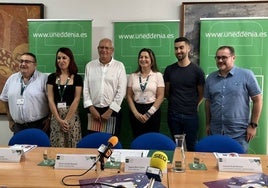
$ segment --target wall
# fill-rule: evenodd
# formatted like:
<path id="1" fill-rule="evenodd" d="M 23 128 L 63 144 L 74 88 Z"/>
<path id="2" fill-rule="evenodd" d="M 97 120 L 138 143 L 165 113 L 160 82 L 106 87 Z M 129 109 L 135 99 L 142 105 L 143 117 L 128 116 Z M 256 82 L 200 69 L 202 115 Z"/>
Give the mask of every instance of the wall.
<path id="1" fill-rule="evenodd" d="M 22 0 L 16 1 L 8 0 L 4 0 L 0 2 L 32 3 L 40 3 L 44 4 L 45 8 L 45 19 L 93 19 L 93 45 L 92 47 L 93 51 L 92 58 L 98 58 L 96 48 L 100 38 L 106 37 L 113 38 L 113 21 L 125 21 L 148 20 L 177 20 L 179 17 L 179 0 L 165 0 L 159 1 L 155 4 L 155 0 L 115 0 L 111 1 L 107 0 L 92 0 L 88 1 L 84 0 L 45 0 L 41 1 L 29 0 Z"/>
<path id="2" fill-rule="evenodd" d="M 8 142 L 12 135 L 12 133 L 9 128 L 8 122 L 6 116 L 2 115 L 0 115 L 0 146 L 4 146 L 8 145 Z"/>
<path id="3" fill-rule="evenodd" d="M 45 0 L 41 1 L 31 0 L 19 0 L 15 1 L 9 0 L 2 0 L 1 3 L 40 3 L 44 4 L 45 16 L 46 19 L 93 19 L 92 27 L 93 25 L 92 36 L 92 58 L 98 58 L 96 47 L 98 45 L 99 39 L 106 37 L 113 38 L 113 21 L 140 21 L 163 20 L 179 20 L 179 4 L 180 4 L 178 0 L 163 0 L 159 1 L 151 0 L 134 0 L 136 1 L 128 0 L 78 0 Z M 0 146 L 7 145 L 9 139 L 12 135 L 8 127 L 8 123 L 5 115 L 0 115 Z"/>
<path id="4" fill-rule="evenodd" d="M 106 37 L 113 38 L 113 21 L 140 21 L 163 20 L 176 20 L 180 19 L 180 10 L 181 0 L 111 0 L 42 0 L 37 1 L 35 0 L 3 0 L 0 2 L 15 3 L 43 3 L 45 7 L 45 19 L 93 19 L 92 42 L 92 58 L 98 58 L 96 47 L 98 45 L 99 39 Z M 11 135 L 12 135 L 8 128 L 8 123 L 5 115 L 0 115 L 0 145 L 6 145 Z M 166 100 L 163 105 L 163 108 L 166 108 Z M 163 115 L 166 113 L 166 109 L 162 111 Z M 184 0 L 187 1 L 196 1 L 194 0 Z M 126 108 L 125 103 L 122 107 Z M 130 129 L 128 127 L 124 129 Z M 225 1 L 227 0 L 220 0 Z"/>

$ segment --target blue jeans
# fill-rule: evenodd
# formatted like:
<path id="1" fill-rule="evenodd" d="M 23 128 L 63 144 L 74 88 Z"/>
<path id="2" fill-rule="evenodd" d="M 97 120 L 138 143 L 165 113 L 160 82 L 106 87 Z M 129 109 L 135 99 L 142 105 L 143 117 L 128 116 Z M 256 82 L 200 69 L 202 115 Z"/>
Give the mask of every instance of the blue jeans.
<path id="1" fill-rule="evenodd" d="M 211 135 L 216 134 L 221 134 L 226 135 L 232 138 L 238 142 L 238 143 L 242 145 L 243 148 L 245 153 L 248 153 L 249 144 L 246 140 L 246 134 L 247 134 L 246 132 L 240 136 L 238 137 L 236 136 L 235 138 L 234 136 L 229 134 L 225 134 L 222 130 L 222 132 L 219 132 L 211 131 Z"/>
<path id="2" fill-rule="evenodd" d="M 198 116 L 197 114 L 193 115 L 188 115 L 180 114 L 169 112 L 168 115 L 168 124 L 171 134 L 174 140 L 174 135 L 179 134 L 186 134 L 185 141 L 186 139 L 186 146 L 188 151 L 194 151 L 195 145 L 197 141 L 198 128 L 199 128 Z"/>

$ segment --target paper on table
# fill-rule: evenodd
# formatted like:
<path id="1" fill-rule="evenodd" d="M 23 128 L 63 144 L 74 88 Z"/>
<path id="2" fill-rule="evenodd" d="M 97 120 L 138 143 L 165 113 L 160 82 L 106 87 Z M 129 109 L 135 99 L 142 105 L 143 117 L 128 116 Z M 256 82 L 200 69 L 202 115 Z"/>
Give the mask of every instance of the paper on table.
<path id="1" fill-rule="evenodd" d="M 240 177 L 232 177 L 228 179 L 218 180 L 208 182 L 204 182 L 205 185 L 210 188 L 229 187 L 267 187 L 268 185 L 268 177 L 266 174 L 262 173 L 258 173 L 254 174 Z"/>
<path id="2" fill-rule="evenodd" d="M 111 185 L 116 186 L 123 186 L 129 188 L 136 188 L 136 184 L 135 186 L 133 182 L 121 182 L 119 183 L 115 183 Z M 101 188 L 109 188 L 112 186 L 108 186 L 102 185 Z"/>
<path id="3" fill-rule="evenodd" d="M 12 146 L 10 146 L 10 148 L 15 149 L 22 149 L 24 152 L 25 153 L 37 147 L 37 145 L 23 144 L 16 144 Z"/>
<path id="4" fill-rule="evenodd" d="M 119 185 L 129 185 L 131 188 L 132 183 L 134 183 L 135 187 L 138 188 L 143 188 L 148 186 L 149 180 L 146 174 L 144 173 L 132 173 L 128 174 L 119 174 L 112 176 L 100 177 L 96 178 L 86 179 L 79 180 L 80 184 L 97 183 L 103 183 Z M 160 182 L 156 181 L 154 185 L 155 188 L 165 188 L 165 186 Z M 104 186 L 102 185 L 88 185 L 86 186 L 82 186 L 80 187 L 95 188 L 99 188 Z M 129 188 L 128 186 L 125 187 Z"/>
<path id="5" fill-rule="evenodd" d="M 147 157 L 147 156 L 149 152 L 149 150 L 140 150 L 124 149 L 114 149 L 112 154 L 108 160 L 109 162 L 110 160 L 110 158 L 114 158 L 116 162 L 117 161 L 125 162 L 126 155 L 128 157 Z"/>
<path id="6" fill-rule="evenodd" d="M 214 155 L 217 159 L 223 157 L 239 157 L 239 154 L 237 153 L 231 152 L 233 153 L 223 153 L 213 152 Z"/>

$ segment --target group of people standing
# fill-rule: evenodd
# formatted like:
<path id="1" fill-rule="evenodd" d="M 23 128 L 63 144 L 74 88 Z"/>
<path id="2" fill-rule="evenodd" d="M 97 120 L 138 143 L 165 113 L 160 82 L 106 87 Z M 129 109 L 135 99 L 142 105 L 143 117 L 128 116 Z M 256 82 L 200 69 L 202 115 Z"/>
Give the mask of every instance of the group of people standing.
<path id="1" fill-rule="evenodd" d="M 142 48 L 138 54 L 138 69 L 127 77 L 123 63 L 113 59 L 114 48 L 111 40 L 106 38 L 100 40 L 98 47 L 99 58 L 92 61 L 86 65 L 84 79 L 79 74 L 72 51 L 68 48 L 59 48 L 56 54 L 55 66 L 57 71 L 49 75 L 43 74 L 36 70 L 36 55 L 29 53 L 22 54 L 20 60 L 20 72 L 14 74 L 9 77 L 5 85 L 0 98 L 6 105 L 9 127 L 15 134 L 19 131 L 31 127 L 41 128 L 50 135 L 51 146 L 58 147 L 75 147 L 81 138 L 81 124 L 78 112 L 78 107 L 82 94 L 84 107 L 90 115 L 88 117 L 91 124 L 88 128 L 90 133 L 99 130 L 97 126 L 113 126 L 109 133 L 119 136 L 121 123 L 121 103 L 126 96 L 129 107 L 129 118 L 134 138 L 148 132 L 159 132 L 161 119 L 161 105 L 165 96 L 168 101 L 168 112 L 167 117 L 169 129 L 172 136 L 179 134 L 186 134 L 186 140 L 187 150 L 193 151 L 196 143 L 199 128 L 198 109 L 204 98 L 205 99 L 206 125 L 207 134 L 225 134 L 237 140 L 247 151 L 248 143 L 256 134 L 256 130 L 262 107 L 262 97 L 260 88 L 252 71 L 234 66 L 235 54 L 233 47 L 229 46 L 223 46 L 218 49 L 215 57 L 218 70 L 210 74 L 206 80 L 203 70 L 196 64 L 191 62 L 189 56 L 191 49 L 190 41 L 184 37 L 180 37 L 174 40 L 174 53 L 178 61 L 166 67 L 163 75 L 158 71 L 155 53 L 149 48 Z M 250 113 L 250 98 L 254 103 Z"/>

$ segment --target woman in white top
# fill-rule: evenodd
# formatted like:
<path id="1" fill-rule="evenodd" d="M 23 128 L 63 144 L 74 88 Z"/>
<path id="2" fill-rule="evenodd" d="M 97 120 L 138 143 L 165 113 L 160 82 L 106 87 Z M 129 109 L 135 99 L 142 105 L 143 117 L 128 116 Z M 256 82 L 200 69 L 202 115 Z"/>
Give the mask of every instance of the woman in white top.
<path id="1" fill-rule="evenodd" d="M 134 138 L 142 134 L 149 132 L 159 132 L 161 119 L 161 113 L 160 106 L 163 101 L 164 97 L 164 82 L 162 74 L 158 71 L 157 67 L 156 60 L 154 53 L 151 49 L 144 48 L 139 51 L 138 57 L 138 69 L 133 73 L 129 77 L 127 91 L 127 99 L 130 109 L 130 122 L 132 129 Z"/>

